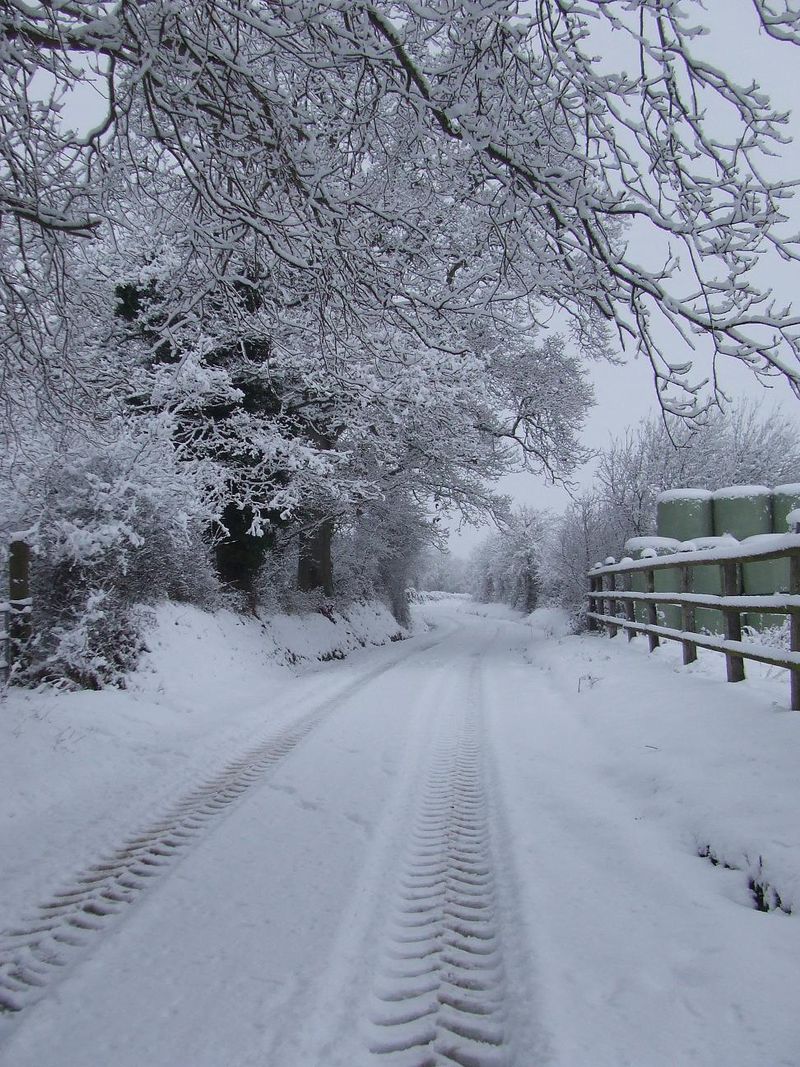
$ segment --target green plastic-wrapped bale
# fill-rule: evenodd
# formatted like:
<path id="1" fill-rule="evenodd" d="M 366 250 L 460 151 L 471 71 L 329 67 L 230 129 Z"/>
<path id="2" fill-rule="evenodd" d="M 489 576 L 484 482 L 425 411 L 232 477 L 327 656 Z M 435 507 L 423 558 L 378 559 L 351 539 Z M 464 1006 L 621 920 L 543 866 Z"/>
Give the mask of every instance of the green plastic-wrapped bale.
<path id="1" fill-rule="evenodd" d="M 757 485 L 743 485 L 720 488 L 713 493 L 714 535 L 721 536 L 728 534 L 741 541 L 748 537 L 772 532 L 773 512 L 773 490 L 769 487 Z"/>
<path id="2" fill-rule="evenodd" d="M 780 534 L 791 532 L 787 519 L 789 513 L 800 508 L 800 483 L 795 484 L 787 484 L 776 486 L 773 492 L 773 532 Z"/>
<path id="3" fill-rule="evenodd" d="M 773 529 L 773 492 L 769 487 L 748 485 L 727 487 L 714 492 L 714 515 L 715 531 L 717 535 L 730 534 L 740 541 L 750 537 L 771 533 Z M 772 562 L 744 564 L 742 580 L 744 593 L 748 595 L 771 594 L 775 589 L 776 573 Z M 776 616 L 765 617 L 759 613 L 749 613 L 743 620 L 747 625 L 759 630 L 776 624 Z"/>
<path id="4" fill-rule="evenodd" d="M 684 542 L 703 537 L 708 537 L 714 535 L 713 496 L 710 490 L 687 488 L 667 490 L 657 497 L 657 532 L 659 536 L 671 538 Z"/>
<path id="5" fill-rule="evenodd" d="M 679 542 L 673 538 L 657 536 L 631 538 L 625 544 L 625 553 L 642 558 L 648 556 L 663 556 L 677 551 Z M 670 567 L 654 571 L 654 587 L 656 592 L 679 592 L 680 571 Z M 675 605 L 659 605 L 657 609 L 658 625 L 680 628 L 680 609 Z M 632 574 L 632 590 L 639 592 L 646 592 L 645 575 L 643 570 Z M 637 602 L 635 608 L 636 621 L 647 623 L 647 610 L 644 603 Z"/>
<path id="6" fill-rule="evenodd" d="M 722 592 L 721 570 L 718 564 L 695 565 L 691 569 L 692 593 L 720 596 Z M 722 635 L 724 631 L 724 618 L 720 611 L 708 608 L 695 608 L 695 631 Z M 717 536 L 695 538 L 691 543 L 696 551 L 704 551 L 737 545 L 736 539 L 730 536 L 715 537 Z"/>
<path id="7" fill-rule="evenodd" d="M 773 492 L 773 532 L 777 534 L 784 534 L 793 531 L 787 521 L 788 514 L 800 507 L 800 483 L 778 485 Z M 789 559 L 780 559 L 761 565 L 770 568 L 772 592 L 789 592 Z M 782 626 L 785 616 L 764 616 L 765 626 Z"/>
<path id="8" fill-rule="evenodd" d="M 694 488 L 669 489 L 657 497 L 657 532 L 662 537 L 676 539 L 680 544 L 711 536 L 713 532 L 713 495 L 709 490 Z M 671 569 L 656 573 L 656 586 L 659 591 L 681 592 L 680 571 Z M 678 605 L 668 605 L 661 609 L 665 620 L 664 624 L 678 629 L 682 628 L 682 613 Z"/>

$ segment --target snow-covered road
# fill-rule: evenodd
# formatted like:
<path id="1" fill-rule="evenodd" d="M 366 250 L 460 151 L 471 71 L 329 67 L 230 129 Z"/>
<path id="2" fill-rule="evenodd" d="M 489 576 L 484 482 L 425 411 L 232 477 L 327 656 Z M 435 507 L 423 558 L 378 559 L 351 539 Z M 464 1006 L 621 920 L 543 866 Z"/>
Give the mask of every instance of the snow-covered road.
<path id="1" fill-rule="evenodd" d="M 465 1067 L 673 1067 L 776 1067 L 800 1064 L 800 918 L 797 905 L 798 838 L 791 821 L 800 727 L 792 716 L 771 710 L 758 687 L 745 692 L 601 638 L 551 638 L 499 613 L 476 614 L 462 601 L 427 607 L 434 630 L 398 645 L 366 651 L 316 677 L 283 723 L 165 809 L 161 815 L 23 918 L 1 944 L 7 974 L 26 978 L 5 986 L 8 1002 L 24 1009 L 0 1020 L 1 1067 L 423 1067 L 456 1063 Z M 754 911 L 746 871 L 714 866 L 696 855 L 703 844 L 729 863 L 754 843 L 795 913 Z M 750 778 L 736 761 L 744 745 Z M 772 811 L 759 786 L 776 792 Z"/>

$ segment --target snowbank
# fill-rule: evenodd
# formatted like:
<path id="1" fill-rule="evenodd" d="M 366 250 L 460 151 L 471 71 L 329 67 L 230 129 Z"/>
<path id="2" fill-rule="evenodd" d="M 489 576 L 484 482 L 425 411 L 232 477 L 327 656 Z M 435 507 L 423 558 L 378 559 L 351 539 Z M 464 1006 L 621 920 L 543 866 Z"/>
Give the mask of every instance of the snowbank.
<path id="1" fill-rule="evenodd" d="M 382 645 L 406 635 L 382 603 L 356 604 L 345 613 L 275 616 L 263 622 L 224 610 L 212 614 L 189 606 L 165 602 L 156 609 L 154 626 L 146 637 L 148 649 L 124 691 L 109 689 L 100 692 L 6 691 L 0 706 L 0 766 L 4 801 L 0 809 L 0 928 L 25 905 L 53 890 L 53 880 L 96 859 L 99 853 L 161 811 L 166 803 L 191 787 L 284 718 L 298 691 L 307 692 L 316 686 L 321 661 L 336 659 L 367 645 Z M 285 664 L 301 665 L 291 672 Z"/>
<path id="2" fill-rule="evenodd" d="M 568 612 L 561 608 L 555 607 L 545 607 L 537 609 L 528 616 L 526 620 L 532 629 L 534 637 L 546 639 L 559 639 L 574 633 L 574 626 Z"/>

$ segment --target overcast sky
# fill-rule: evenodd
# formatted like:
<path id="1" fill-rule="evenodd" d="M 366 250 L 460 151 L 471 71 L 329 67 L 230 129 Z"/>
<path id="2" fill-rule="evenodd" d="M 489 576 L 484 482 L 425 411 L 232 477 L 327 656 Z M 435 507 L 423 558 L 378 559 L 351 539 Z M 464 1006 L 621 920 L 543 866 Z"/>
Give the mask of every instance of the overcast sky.
<path id="1" fill-rule="evenodd" d="M 743 86 L 755 80 L 781 110 L 791 111 L 800 90 L 800 74 L 794 47 L 771 40 L 757 27 L 751 0 L 705 0 L 710 34 L 696 42 L 696 52 L 728 72 Z M 593 449 L 603 448 L 612 437 L 658 410 L 651 369 L 642 359 L 631 359 L 622 367 L 600 362 L 589 367 L 597 402 L 588 419 L 583 441 Z M 732 398 L 754 397 L 768 410 L 776 406 L 796 416 L 800 433 L 800 404 L 783 380 L 775 380 L 765 389 L 748 369 L 732 360 L 723 371 L 723 386 Z M 518 501 L 560 512 L 570 500 L 565 489 L 546 485 L 542 479 L 526 474 L 508 476 L 499 487 Z M 765 167 L 770 176 L 800 180 L 800 110 L 792 114 L 787 132 L 794 142 L 780 149 L 780 156 Z M 465 555 L 488 534 L 488 528 L 461 527 L 453 519 L 449 545 L 454 553 Z M 799 290 L 797 266 L 782 267 L 769 279 L 778 294 L 796 301 Z M 578 489 L 592 486 L 594 464 L 590 462 L 574 476 Z M 791 214 L 795 232 L 800 231 L 800 194 Z"/>

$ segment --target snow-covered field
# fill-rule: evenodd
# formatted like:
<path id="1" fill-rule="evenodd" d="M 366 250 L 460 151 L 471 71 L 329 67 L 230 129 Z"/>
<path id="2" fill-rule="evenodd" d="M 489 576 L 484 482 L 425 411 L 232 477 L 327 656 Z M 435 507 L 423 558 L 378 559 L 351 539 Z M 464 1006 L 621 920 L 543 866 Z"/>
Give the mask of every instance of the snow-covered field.
<path id="1" fill-rule="evenodd" d="M 452 599 L 418 604 L 415 635 L 391 644 L 397 626 L 374 608 L 348 620 L 277 620 L 266 633 L 256 622 L 173 607 L 162 609 L 149 653 L 126 692 L 11 695 L 0 707 L 3 801 L 0 817 L 0 997 L 14 1010 L 0 1016 L 1 1067 L 353 1067 L 370 1064 L 536 1067 L 797 1066 L 800 1062 L 800 829 L 798 820 L 800 717 L 788 711 L 788 685 L 782 673 L 750 666 L 751 681 L 726 685 L 722 658 L 709 653 L 689 669 L 680 666 L 677 645 L 648 656 L 644 641 L 569 635 L 559 613 L 542 611 L 525 620 L 506 609 Z M 338 651 L 354 651 L 342 662 L 317 662 Z"/>

